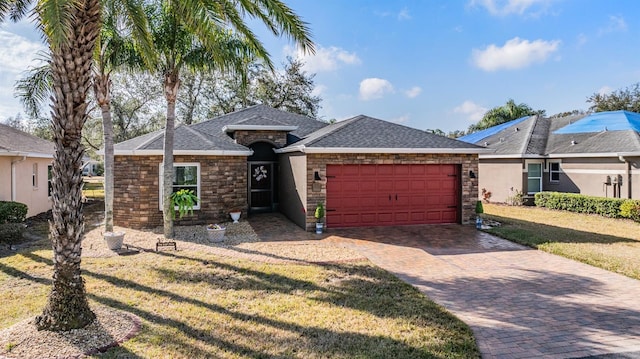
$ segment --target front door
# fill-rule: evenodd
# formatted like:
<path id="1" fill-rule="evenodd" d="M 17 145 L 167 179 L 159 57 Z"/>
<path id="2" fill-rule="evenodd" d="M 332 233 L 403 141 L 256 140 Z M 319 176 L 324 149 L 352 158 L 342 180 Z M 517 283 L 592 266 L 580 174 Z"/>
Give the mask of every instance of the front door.
<path id="1" fill-rule="evenodd" d="M 267 212 L 272 211 L 276 200 L 276 193 L 275 189 L 276 183 L 276 175 L 277 163 L 271 162 L 263 162 L 248 162 L 249 189 L 249 206 L 251 212 Z"/>

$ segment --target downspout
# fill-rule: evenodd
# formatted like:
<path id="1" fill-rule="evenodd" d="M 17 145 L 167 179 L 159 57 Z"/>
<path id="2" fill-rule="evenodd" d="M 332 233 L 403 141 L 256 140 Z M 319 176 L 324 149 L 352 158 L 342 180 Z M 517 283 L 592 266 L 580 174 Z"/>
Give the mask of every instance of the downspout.
<path id="1" fill-rule="evenodd" d="M 626 164 L 626 172 L 627 192 L 627 198 L 630 199 L 632 198 L 632 179 L 631 166 L 631 162 L 626 160 L 623 155 L 619 155 L 618 159 Z"/>
<path id="2" fill-rule="evenodd" d="M 26 160 L 26 156 L 23 155 L 21 159 L 11 161 L 11 201 L 15 202 L 17 199 L 17 195 L 16 182 L 17 184 L 16 175 L 16 164 L 17 164 Z"/>

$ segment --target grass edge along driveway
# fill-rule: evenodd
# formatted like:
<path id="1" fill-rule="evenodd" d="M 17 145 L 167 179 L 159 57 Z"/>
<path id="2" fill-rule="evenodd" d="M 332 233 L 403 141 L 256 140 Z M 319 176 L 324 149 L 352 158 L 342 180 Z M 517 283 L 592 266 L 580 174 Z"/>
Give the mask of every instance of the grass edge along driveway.
<path id="1" fill-rule="evenodd" d="M 582 214 L 536 207 L 520 206 L 512 206 L 493 204 L 484 204 L 484 217 L 502 223 L 502 225 L 485 231 L 508 240 L 575 260 L 636 279 L 640 279 L 640 224 L 628 219 L 615 219 L 594 215 Z"/>

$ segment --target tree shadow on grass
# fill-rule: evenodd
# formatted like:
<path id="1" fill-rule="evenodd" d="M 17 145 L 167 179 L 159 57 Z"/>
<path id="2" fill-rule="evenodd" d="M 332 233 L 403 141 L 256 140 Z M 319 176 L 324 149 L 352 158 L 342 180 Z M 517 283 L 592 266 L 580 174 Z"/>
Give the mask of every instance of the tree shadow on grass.
<path id="1" fill-rule="evenodd" d="M 274 273 L 267 273 L 206 258 L 197 258 L 174 254 L 161 254 L 183 260 L 199 261 L 202 265 L 219 268 L 238 274 L 239 278 L 232 284 L 248 290 L 275 291 L 291 295 L 308 295 L 309 299 L 331 305 L 367 311 L 381 317 L 401 317 L 406 319 L 409 326 L 429 326 L 448 325 L 450 333 L 457 335 L 457 339 L 447 338 L 447 332 L 437 327 L 436 331 L 443 339 L 414 345 L 393 336 L 368 334 L 325 328 L 320 324 L 302 325 L 293 321 L 283 321 L 265 313 L 247 313 L 172 291 L 90 270 L 83 269 L 83 274 L 88 277 L 104 281 L 115 287 L 151 296 L 156 300 L 164 300 L 205 309 L 202 321 L 209 317 L 206 312 L 227 317 L 233 320 L 219 325 L 232 326 L 231 331 L 240 333 L 244 337 L 257 337 L 255 345 L 229 340 L 225 332 L 200 328 L 200 320 L 193 322 L 179 317 L 180 313 L 160 312 L 143 308 L 105 294 L 87 294 L 96 302 L 134 314 L 166 330 L 184 333 L 187 339 L 164 334 L 161 342 L 155 343 L 154 335 L 142 333 L 135 341 L 151 340 L 145 345 L 156 345 L 169 346 L 180 353 L 192 357 L 207 357 L 215 354 L 210 350 L 228 352 L 251 357 L 362 357 L 433 358 L 453 356 L 464 357 L 477 357 L 477 350 L 471 335 L 463 336 L 453 332 L 466 329 L 463 325 L 435 306 L 425 309 L 430 302 L 410 287 L 398 281 L 394 281 L 392 276 L 380 269 L 369 266 L 337 265 L 325 266 L 331 274 L 327 286 Z M 53 261 L 33 253 L 24 253 L 26 258 L 51 265 Z M 288 334 L 282 338 L 264 337 L 272 330 Z M 169 274 L 178 278 L 189 276 L 188 271 L 174 270 Z M 195 279 L 211 286 L 205 275 Z M 436 313 L 435 308 L 440 311 L 435 321 L 428 316 Z M 22 271 L 12 271 L 13 275 L 24 276 Z M 412 295 L 405 295 L 407 290 L 413 290 Z M 122 349 L 111 349 L 115 353 L 120 353 Z M 449 317 L 439 323 L 442 316 Z M 237 323 L 250 323 L 249 327 Z M 391 285 L 386 281 L 393 281 L 396 285 Z M 410 301 L 412 306 L 404 307 Z M 458 325 L 451 325 L 450 320 Z"/>

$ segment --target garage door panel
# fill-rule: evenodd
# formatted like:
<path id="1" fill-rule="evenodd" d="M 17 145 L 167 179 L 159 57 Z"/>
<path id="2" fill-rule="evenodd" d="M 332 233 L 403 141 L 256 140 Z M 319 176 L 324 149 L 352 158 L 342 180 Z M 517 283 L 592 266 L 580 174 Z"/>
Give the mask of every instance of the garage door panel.
<path id="1" fill-rule="evenodd" d="M 328 182 L 327 187 L 327 227 L 347 227 L 377 225 L 388 225 L 434 223 L 453 223 L 458 221 L 460 206 L 458 166 L 454 165 L 387 165 L 327 165 Z"/>

